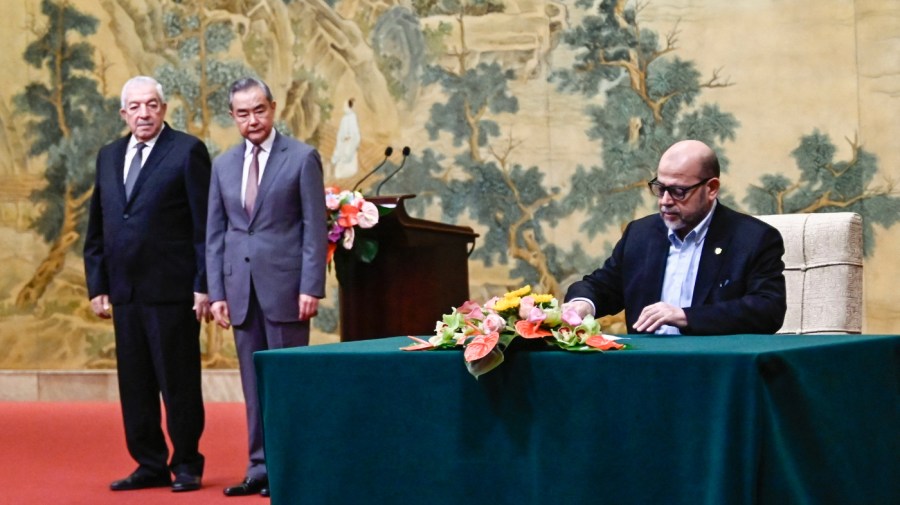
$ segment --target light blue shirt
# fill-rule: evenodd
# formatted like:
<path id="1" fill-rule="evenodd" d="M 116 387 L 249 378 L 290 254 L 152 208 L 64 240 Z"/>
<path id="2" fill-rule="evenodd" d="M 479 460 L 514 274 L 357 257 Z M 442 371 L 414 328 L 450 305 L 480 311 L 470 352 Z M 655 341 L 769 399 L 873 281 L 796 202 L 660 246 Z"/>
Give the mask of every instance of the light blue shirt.
<path id="1" fill-rule="evenodd" d="M 691 307 L 694 289 L 703 245 L 717 201 L 714 201 L 711 209 L 701 222 L 685 236 L 683 240 L 679 238 L 675 232 L 670 229 L 667 235 L 670 242 L 661 297 L 662 302 L 681 308 Z M 654 333 L 661 334 L 680 334 L 679 328 L 668 325 L 663 325 Z"/>

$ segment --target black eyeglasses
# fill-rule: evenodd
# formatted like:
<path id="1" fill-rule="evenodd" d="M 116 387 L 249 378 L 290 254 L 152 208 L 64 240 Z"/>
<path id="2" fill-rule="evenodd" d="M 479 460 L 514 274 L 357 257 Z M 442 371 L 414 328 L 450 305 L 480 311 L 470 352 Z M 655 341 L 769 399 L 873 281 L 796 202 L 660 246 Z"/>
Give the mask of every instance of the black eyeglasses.
<path id="1" fill-rule="evenodd" d="M 651 193 L 658 198 L 661 198 L 667 191 L 673 199 L 677 201 L 681 201 L 685 200 L 690 192 L 694 189 L 704 184 L 713 178 L 711 177 L 702 179 L 700 182 L 690 186 L 670 186 L 664 185 L 658 182 L 657 178 L 654 177 L 648 184 L 648 187 Z"/>

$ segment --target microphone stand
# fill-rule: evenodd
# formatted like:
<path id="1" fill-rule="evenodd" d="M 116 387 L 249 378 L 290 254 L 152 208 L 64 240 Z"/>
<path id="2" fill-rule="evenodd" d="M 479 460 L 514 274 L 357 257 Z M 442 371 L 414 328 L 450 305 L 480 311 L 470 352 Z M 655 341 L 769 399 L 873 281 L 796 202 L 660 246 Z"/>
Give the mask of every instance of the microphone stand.
<path id="1" fill-rule="evenodd" d="M 355 184 L 350 192 L 355 192 L 358 187 L 360 186 L 363 181 L 375 173 L 386 163 L 388 159 L 393 153 L 393 148 L 389 145 L 385 150 L 384 154 L 385 156 L 384 160 Z"/>
<path id="2" fill-rule="evenodd" d="M 380 191 L 382 186 L 398 172 L 402 169 L 411 151 L 409 147 L 405 146 L 402 151 L 403 158 L 398 168 L 391 173 L 377 186 L 376 191 L 376 196 L 380 196 Z"/>

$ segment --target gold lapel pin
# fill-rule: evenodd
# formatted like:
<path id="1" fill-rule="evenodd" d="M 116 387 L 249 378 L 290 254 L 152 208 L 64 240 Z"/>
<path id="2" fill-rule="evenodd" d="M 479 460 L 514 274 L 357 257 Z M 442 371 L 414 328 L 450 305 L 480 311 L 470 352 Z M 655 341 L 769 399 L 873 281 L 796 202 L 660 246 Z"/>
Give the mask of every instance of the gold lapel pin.
<path id="1" fill-rule="evenodd" d="M 718 255 L 722 253 L 722 248 L 718 247 L 714 251 L 716 255 Z"/>

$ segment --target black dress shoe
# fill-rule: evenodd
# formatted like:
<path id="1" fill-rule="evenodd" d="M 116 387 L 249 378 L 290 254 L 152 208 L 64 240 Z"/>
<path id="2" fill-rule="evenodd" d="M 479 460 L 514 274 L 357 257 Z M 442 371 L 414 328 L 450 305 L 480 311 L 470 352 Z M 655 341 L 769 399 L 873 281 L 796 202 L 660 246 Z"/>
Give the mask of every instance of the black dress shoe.
<path id="1" fill-rule="evenodd" d="M 198 475 L 184 474 L 177 474 L 172 486 L 172 492 L 181 492 L 198 490 L 201 486 L 201 477 Z"/>
<path id="2" fill-rule="evenodd" d="M 262 487 L 259 494 L 263 497 L 269 497 L 270 495 L 270 490 L 268 486 Z"/>
<path id="3" fill-rule="evenodd" d="M 150 473 L 139 469 L 134 472 L 126 478 L 112 482 L 109 488 L 114 491 L 133 490 L 157 487 L 166 487 L 172 484 L 171 478 L 168 473 L 160 475 Z"/>
<path id="4" fill-rule="evenodd" d="M 241 483 L 234 486 L 226 487 L 223 492 L 227 496 L 243 496 L 261 493 L 261 490 L 268 487 L 268 482 L 267 478 L 261 478 L 257 479 L 246 477 Z"/>

